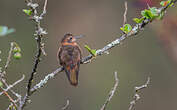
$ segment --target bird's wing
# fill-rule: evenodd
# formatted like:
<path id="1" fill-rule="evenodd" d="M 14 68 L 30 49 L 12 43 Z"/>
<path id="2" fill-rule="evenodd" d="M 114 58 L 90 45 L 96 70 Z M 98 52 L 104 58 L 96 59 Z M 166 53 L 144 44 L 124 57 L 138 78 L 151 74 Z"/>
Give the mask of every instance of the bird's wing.
<path id="1" fill-rule="evenodd" d="M 59 56 L 60 63 L 64 68 L 66 72 L 68 79 L 69 80 L 71 84 L 76 86 L 78 83 L 78 79 L 79 71 L 81 56 L 81 52 L 79 48 L 80 47 L 75 46 L 71 46 L 67 45 L 69 46 L 64 46 L 60 49 Z"/>

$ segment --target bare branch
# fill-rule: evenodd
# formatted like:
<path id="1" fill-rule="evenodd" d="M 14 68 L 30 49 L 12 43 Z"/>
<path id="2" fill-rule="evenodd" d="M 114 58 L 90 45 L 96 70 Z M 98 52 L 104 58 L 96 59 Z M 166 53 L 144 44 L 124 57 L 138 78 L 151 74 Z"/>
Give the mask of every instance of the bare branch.
<path id="1" fill-rule="evenodd" d="M 2 87 L 0 88 L 4 91 L 3 92 L 8 98 L 12 103 L 15 108 L 17 108 L 17 106 L 15 102 L 9 94 L 5 91 L 4 90 Z"/>
<path id="2" fill-rule="evenodd" d="M 37 37 L 37 41 L 38 51 L 36 55 L 36 57 L 32 71 L 30 78 L 28 82 L 27 89 L 27 94 L 30 95 L 30 90 L 32 85 L 32 81 L 34 77 L 34 75 L 37 71 L 38 65 L 40 61 L 40 58 L 42 50 L 41 51 L 40 45 L 41 41 L 41 37 Z"/>
<path id="3" fill-rule="evenodd" d="M 3 83 L 8 87 L 6 89 L 2 89 L 6 92 L 12 88 L 19 83 L 24 80 L 25 76 L 24 74 L 22 77 L 22 78 L 13 83 L 12 85 L 8 85 L 5 81 L 6 80 L 2 79 Z M 0 92 L 0 95 L 4 94 L 2 93 L 4 92 Z"/>
<path id="4" fill-rule="evenodd" d="M 24 74 L 23 77 L 15 82 L 11 85 L 7 84 L 6 80 L 4 76 L 6 73 L 6 71 L 8 67 L 11 60 L 11 58 L 14 47 L 18 46 L 19 45 L 14 42 L 11 42 L 11 44 L 9 52 L 6 63 L 4 67 L 4 71 L 2 73 L 0 77 L 0 79 L 2 82 L 6 87 L 6 88 L 5 90 L 2 86 L 1 89 L 4 91 L 0 92 L 0 96 L 1 95 L 3 94 L 7 96 L 11 103 L 10 104 L 8 108 L 6 109 L 9 110 L 10 108 L 10 107 L 14 109 L 15 110 L 17 110 L 17 106 L 16 102 L 20 100 L 21 100 L 21 95 L 20 95 L 12 90 L 13 87 L 19 83 L 24 79 Z M 17 99 L 17 100 L 12 99 L 12 98 L 8 93 L 7 91 L 9 91 L 18 98 Z"/>
<path id="5" fill-rule="evenodd" d="M 57 73 L 64 70 L 64 68 L 58 68 L 58 69 L 51 73 L 46 76 L 44 76 L 46 77 L 42 80 L 31 89 L 31 93 L 32 93 L 44 86 L 46 83 L 47 85 L 48 80 L 51 79 L 56 75 L 57 75 Z"/>
<path id="6" fill-rule="evenodd" d="M 45 0 L 43 11 L 40 16 L 41 17 L 43 17 L 46 13 L 47 1 L 48 0 Z"/>
<path id="7" fill-rule="evenodd" d="M 150 81 L 150 77 L 149 76 L 147 81 L 144 85 L 137 87 L 135 87 L 135 91 L 138 91 L 142 89 L 147 88 L 148 84 L 149 86 Z"/>
<path id="8" fill-rule="evenodd" d="M 41 43 L 41 49 L 44 56 L 47 56 L 47 52 L 46 54 L 44 47 L 45 49 L 45 44 L 43 43 Z"/>
<path id="9" fill-rule="evenodd" d="M 15 43 L 11 42 L 9 53 L 7 58 L 6 63 L 4 67 L 4 70 L 3 73 L 1 69 L 3 68 L 0 68 L 0 72 L 1 70 L 0 75 L 0 79 L 1 81 L 4 76 L 5 76 L 7 68 L 8 68 L 11 58 L 12 52 L 13 50 L 14 44 Z M 0 52 L 1 54 L 1 50 Z M 0 58 L 0 60 L 1 60 L 1 59 Z"/>
<path id="10" fill-rule="evenodd" d="M 66 110 L 69 106 L 70 102 L 67 98 L 67 100 L 66 104 L 63 108 L 62 106 L 62 110 Z"/>
<path id="11" fill-rule="evenodd" d="M 124 18 L 123 27 L 127 22 L 127 16 L 128 8 L 127 1 L 125 1 L 125 7 Z"/>
<path id="12" fill-rule="evenodd" d="M 5 110 L 13 110 L 12 107 L 14 107 L 13 104 L 14 103 L 10 103 L 7 109 Z M 20 98 L 16 99 L 18 100 L 14 100 L 14 102 L 15 104 L 20 101 Z M 17 108 L 15 108 L 13 109 L 17 110 Z"/>
<path id="13" fill-rule="evenodd" d="M 118 86 L 119 81 L 117 76 L 117 72 L 115 72 L 115 82 L 114 86 L 110 92 L 109 93 L 108 97 L 103 105 L 100 110 L 105 110 L 108 104 L 111 100 L 114 95 L 116 90 Z"/>
<path id="14" fill-rule="evenodd" d="M 8 66 L 11 59 L 12 52 L 14 45 L 13 41 L 12 43 L 11 41 L 11 46 L 9 51 L 9 55 L 8 55 L 5 67 L 6 70 Z"/>
<path id="15" fill-rule="evenodd" d="M 133 110 L 134 106 L 135 108 L 136 103 L 140 98 L 139 94 L 137 93 L 141 90 L 147 88 L 150 82 L 150 78 L 149 76 L 147 81 L 144 85 L 137 87 L 135 87 L 135 93 L 133 99 L 134 100 L 130 102 L 129 110 Z"/>
<path id="16" fill-rule="evenodd" d="M 2 78 L 3 79 L 1 79 L 4 84 L 7 88 L 4 90 L 7 90 L 8 91 L 9 90 L 10 90 L 12 94 L 14 94 L 20 101 L 21 99 L 21 95 L 17 93 L 13 90 L 11 89 L 13 88 L 9 88 L 10 84 L 9 86 L 6 81 L 6 80 Z M 21 81 L 18 81 L 14 83 L 17 83 L 15 84 L 11 84 L 14 86 L 19 83 Z M 8 90 L 7 89 L 8 87 L 9 89 Z M 23 77 L 20 79 L 21 80 Z"/>

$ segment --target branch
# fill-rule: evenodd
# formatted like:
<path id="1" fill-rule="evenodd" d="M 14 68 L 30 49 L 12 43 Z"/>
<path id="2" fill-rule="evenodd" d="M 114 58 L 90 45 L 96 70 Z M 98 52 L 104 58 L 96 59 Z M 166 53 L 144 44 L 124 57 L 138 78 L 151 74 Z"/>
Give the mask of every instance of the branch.
<path id="1" fill-rule="evenodd" d="M 7 83 L 5 82 L 6 81 L 2 79 L 3 83 L 5 83 L 5 85 L 8 87 L 6 89 L 2 89 L 6 92 L 12 88 L 19 83 L 24 80 L 25 76 L 23 75 L 21 79 L 18 80 L 11 85 L 7 85 Z M 2 93 L 4 92 L 0 92 L 0 95 L 4 94 Z"/>
<path id="2" fill-rule="evenodd" d="M 47 84 L 48 80 L 53 79 L 51 78 L 55 78 L 53 77 L 57 75 L 58 72 L 59 74 L 59 72 L 64 70 L 64 68 L 58 68 L 58 69 L 51 73 L 46 76 L 44 76 L 46 77 L 42 80 L 31 89 L 31 93 L 35 93 L 34 92 L 42 87 Z"/>
<path id="3" fill-rule="evenodd" d="M 37 13 L 37 9 L 38 5 L 37 3 L 33 3 L 33 1 L 32 0 L 28 0 L 26 1 L 27 5 L 28 6 L 30 7 L 33 13 L 33 16 L 31 16 L 34 21 L 36 25 L 36 28 L 34 36 L 36 37 L 37 45 L 37 51 L 35 59 L 34 64 L 32 71 L 30 75 L 30 77 L 28 81 L 27 90 L 26 94 L 24 98 L 20 103 L 20 105 L 18 109 L 21 110 L 23 109 L 27 102 L 27 101 L 31 95 L 32 94 L 30 90 L 31 90 L 32 84 L 32 82 L 34 78 L 34 76 L 37 71 L 38 65 L 40 61 L 40 56 L 41 58 L 42 52 L 45 56 L 44 45 L 42 42 L 42 39 L 43 35 L 47 34 L 46 30 L 45 32 L 44 30 L 40 25 L 44 15 L 46 14 L 47 0 L 45 0 L 43 11 L 40 15 Z"/>
<path id="4" fill-rule="evenodd" d="M 99 49 L 96 51 L 96 55 L 99 56 L 103 55 L 103 54 L 108 52 L 108 50 L 109 50 L 116 46 L 119 46 L 121 42 L 125 40 L 126 38 L 137 35 L 138 34 L 142 31 L 143 31 L 143 28 L 147 25 L 154 20 L 144 19 L 142 23 L 137 24 L 133 27 L 132 31 L 127 34 L 124 33 L 124 34 L 115 40 L 105 46 L 101 49 Z M 42 87 L 46 84 L 48 80 L 52 79 L 55 75 L 56 76 L 57 73 L 56 72 L 60 73 L 61 72 L 64 70 L 63 67 L 58 67 L 60 68 L 57 68 L 54 72 L 50 73 L 42 80 L 31 89 L 32 92 L 36 91 Z M 175 3 L 177 2 L 177 0 L 172 0 L 171 3 L 170 2 L 167 6 L 159 8 L 158 10 L 158 14 L 159 14 L 166 11 L 170 4 Z M 82 57 L 81 64 L 89 63 L 89 62 L 94 56 L 90 54 L 90 55 L 87 56 L 83 58 Z M 53 77 L 48 77 L 52 75 Z M 55 73 L 54 75 L 52 74 Z"/>
<path id="5" fill-rule="evenodd" d="M 10 63 L 13 50 L 18 47 L 18 49 L 20 52 L 19 48 L 20 49 L 17 43 L 15 42 L 11 42 L 10 44 L 10 48 L 8 56 L 4 67 L 4 71 L 2 71 L 4 72 L 0 71 L 0 82 L 4 83 L 2 84 L 5 85 L 6 89 L 5 90 L 3 86 L 0 87 L 2 90 L 2 92 L 0 92 L 0 97 L 3 93 L 6 97 L 7 96 L 11 103 L 10 104 L 8 108 L 6 109 L 9 110 L 10 108 L 16 110 L 17 110 L 17 104 L 16 104 L 20 99 L 21 101 L 21 95 L 20 95 L 13 90 L 12 89 L 12 88 L 23 80 L 25 76 L 23 75 L 21 79 L 18 80 L 11 85 L 9 85 L 6 81 L 5 74 L 6 76 L 6 70 L 7 70 Z M 11 97 L 8 92 L 9 91 L 14 95 L 18 98 L 16 100 Z"/>
<path id="6" fill-rule="evenodd" d="M 14 45 L 13 41 L 12 43 L 11 41 L 11 46 L 9 51 L 9 55 L 8 55 L 5 67 L 6 70 L 10 62 L 13 49 Z"/>
<path id="7" fill-rule="evenodd" d="M 2 72 L 0 72 L 0 80 L 2 80 L 2 79 L 6 73 L 6 71 L 8 67 L 11 60 L 12 53 L 14 45 L 13 41 L 12 43 L 11 41 L 9 53 L 7 58 L 6 63 L 4 67 L 4 71 Z M 1 51 L 0 50 L 0 52 L 1 52 Z M 1 60 L 1 59 L 0 58 L 0 60 Z M 0 69 L 0 71 L 1 71 L 1 70 Z"/>
<path id="8" fill-rule="evenodd" d="M 66 110 L 68 107 L 70 103 L 71 102 L 67 99 L 66 105 L 63 107 L 62 106 L 62 110 Z"/>
<path id="9" fill-rule="evenodd" d="M 116 90 L 118 86 L 119 81 L 117 76 L 117 72 L 115 72 L 115 82 L 114 86 L 110 92 L 109 93 L 108 97 L 103 105 L 100 110 L 105 110 L 108 104 L 111 100 L 114 95 Z"/>
<path id="10" fill-rule="evenodd" d="M 45 0 L 45 2 L 44 6 L 43 11 L 40 16 L 41 17 L 43 17 L 46 13 L 47 1 L 48 0 Z"/>
<path id="11" fill-rule="evenodd" d="M 125 1 L 125 7 L 124 18 L 123 27 L 127 22 L 127 14 L 128 8 L 127 1 Z"/>
<path id="12" fill-rule="evenodd" d="M 140 98 L 139 94 L 137 93 L 143 89 L 147 88 L 150 82 L 150 78 L 149 76 L 147 81 L 144 85 L 137 87 L 135 87 L 135 93 L 133 99 L 134 100 L 130 102 L 130 105 L 128 110 L 133 110 L 133 109 L 136 104 L 136 103 Z"/>
<path id="13" fill-rule="evenodd" d="M 30 90 L 32 85 L 32 81 L 34 77 L 34 75 L 37 71 L 38 65 L 40 61 L 41 52 L 42 52 L 40 47 L 41 45 L 41 37 L 37 37 L 37 43 L 38 51 L 36 55 L 36 57 L 32 71 L 30 78 L 28 82 L 27 89 L 27 93 L 28 97 L 30 94 Z"/>
<path id="14" fill-rule="evenodd" d="M 2 89 L 4 88 L 0 88 L 4 91 L 3 92 L 8 98 L 13 105 L 14 108 L 17 109 L 17 106 L 15 102 L 12 98 L 7 92 Z"/>

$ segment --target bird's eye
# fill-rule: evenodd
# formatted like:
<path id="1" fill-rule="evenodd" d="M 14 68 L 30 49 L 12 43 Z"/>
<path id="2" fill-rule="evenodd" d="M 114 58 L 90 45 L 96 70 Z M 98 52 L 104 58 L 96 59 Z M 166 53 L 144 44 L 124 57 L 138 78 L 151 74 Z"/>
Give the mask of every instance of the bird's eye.
<path id="1" fill-rule="evenodd" d="M 72 37 L 68 38 L 71 40 L 72 40 Z"/>

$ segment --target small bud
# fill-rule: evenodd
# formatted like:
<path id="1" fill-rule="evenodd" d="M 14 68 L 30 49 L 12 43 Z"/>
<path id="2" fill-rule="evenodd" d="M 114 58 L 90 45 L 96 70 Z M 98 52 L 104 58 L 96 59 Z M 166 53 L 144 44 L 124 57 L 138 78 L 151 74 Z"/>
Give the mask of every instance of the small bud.
<path id="1" fill-rule="evenodd" d="M 30 16 L 32 14 L 32 10 L 31 9 L 27 10 L 29 9 L 23 9 L 23 12 L 28 15 Z"/>
<path id="2" fill-rule="evenodd" d="M 14 47 L 13 51 L 14 53 L 21 52 L 21 51 L 20 47 L 16 47 L 18 46 Z"/>
<path id="3" fill-rule="evenodd" d="M 14 54 L 14 58 L 16 59 L 20 59 L 22 57 L 21 53 L 18 52 Z"/>

